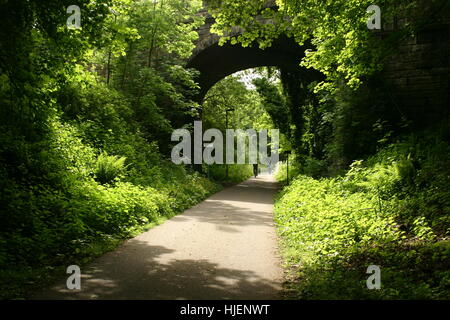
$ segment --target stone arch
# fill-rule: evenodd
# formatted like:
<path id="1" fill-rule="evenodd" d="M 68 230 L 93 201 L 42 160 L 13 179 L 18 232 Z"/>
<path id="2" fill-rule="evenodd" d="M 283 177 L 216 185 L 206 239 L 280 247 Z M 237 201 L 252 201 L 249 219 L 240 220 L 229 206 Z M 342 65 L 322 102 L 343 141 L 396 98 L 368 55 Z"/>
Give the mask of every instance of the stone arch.
<path id="1" fill-rule="evenodd" d="M 216 43 L 197 51 L 195 55 L 188 61 L 187 67 L 200 71 L 200 75 L 197 80 L 200 86 L 200 91 L 196 99 L 197 102 L 201 103 L 206 94 L 212 86 L 227 76 L 239 71 L 257 67 L 270 66 L 277 67 L 283 70 L 288 70 L 300 72 L 308 79 L 315 79 L 319 77 L 317 71 L 312 70 L 300 67 L 299 64 L 308 46 L 300 46 L 293 40 L 283 36 L 274 41 L 271 47 L 261 50 L 257 44 L 247 47 L 243 47 L 239 45 L 232 45 L 228 43 L 222 46 Z"/>
<path id="2" fill-rule="evenodd" d="M 257 67 L 270 66 L 279 68 L 283 73 L 293 74 L 295 79 L 299 81 L 294 83 L 295 97 L 295 105 L 298 106 L 302 99 L 306 98 L 307 94 L 307 85 L 313 81 L 319 80 L 323 80 L 323 75 L 316 70 L 300 67 L 300 61 L 304 57 L 306 49 L 313 49 L 312 45 L 307 44 L 302 47 L 293 39 L 283 35 L 273 41 L 271 46 L 262 50 L 256 42 L 246 48 L 238 44 L 234 45 L 227 43 L 221 46 L 219 44 L 219 37 L 211 33 L 210 29 L 215 20 L 211 17 L 206 15 L 206 23 L 198 30 L 199 36 L 195 50 L 185 66 L 191 68 L 198 70 L 200 73 L 197 81 L 200 87 L 199 93 L 192 99 L 202 105 L 206 93 L 218 82 L 228 76 L 236 72 Z M 202 170 L 201 165 L 193 165 L 194 169 L 201 172 Z M 233 33 L 238 35 L 238 30 Z"/>
<path id="3" fill-rule="evenodd" d="M 206 94 L 212 86 L 225 77 L 239 71 L 257 67 L 268 66 L 277 67 L 284 70 L 300 72 L 305 75 L 305 80 L 320 79 L 320 74 L 316 71 L 300 67 L 299 64 L 307 49 L 312 49 L 311 45 L 299 46 L 295 40 L 286 36 L 281 36 L 273 42 L 271 46 L 265 49 L 260 49 L 257 43 L 247 47 L 242 47 L 240 44 L 232 45 L 229 42 L 222 46 L 218 45 L 220 37 L 210 32 L 211 27 L 214 23 L 214 19 L 205 8 L 199 14 L 205 16 L 205 24 L 198 29 L 199 38 L 196 44 L 196 48 L 187 63 L 187 68 L 193 68 L 201 72 L 197 80 L 200 86 L 200 91 L 195 100 L 201 104 Z M 232 34 L 239 34 L 238 27 Z M 254 19 L 261 19 L 259 16 Z"/>

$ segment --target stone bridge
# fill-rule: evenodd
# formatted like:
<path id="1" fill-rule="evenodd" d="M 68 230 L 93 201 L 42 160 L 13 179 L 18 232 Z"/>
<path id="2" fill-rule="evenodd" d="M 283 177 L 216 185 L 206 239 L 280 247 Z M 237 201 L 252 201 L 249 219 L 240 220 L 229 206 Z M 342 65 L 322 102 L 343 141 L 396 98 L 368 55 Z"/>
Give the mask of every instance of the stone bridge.
<path id="1" fill-rule="evenodd" d="M 219 47 L 219 37 L 210 31 L 215 19 L 204 9 L 198 13 L 205 17 L 205 24 L 198 30 L 199 38 L 196 43 L 196 47 L 188 62 L 187 67 L 196 69 L 201 72 L 198 81 L 201 89 L 196 101 L 201 102 L 210 88 L 219 81 L 227 76 L 239 71 L 251 68 L 266 66 L 273 66 L 285 70 L 299 71 L 304 73 L 306 78 L 310 79 L 315 78 L 319 75 L 316 71 L 299 67 L 299 63 L 304 55 L 306 49 L 311 48 L 306 46 L 300 46 L 293 40 L 284 36 L 277 39 L 273 42 L 272 46 L 263 50 L 259 48 L 258 43 L 248 47 L 243 47 L 238 44 L 234 45 L 228 43 Z M 237 29 L 234 33 L 240 33 Z"/>
<path id="2" fill-rule="evenodd" d="M 427 24 L 414 36 L 403 41 L 397 49 L 397 53 L 387 61 L 383 76 L 390 88 L 390 94 L 394 103 L 400 112 L 416 123 L 430 124 L 438 119 L 448 115 L 450 99 L 450 54 L 450 18 L 448 14 L 441 14 L 432 22 Z M 320 79 L 321 75 L 316 71 L 299 67 L 299 63 L 304 54 L 305 50 L 312 47 L 301 47 L 293 40 L 286 37 L 282 37 L 274 41 L 272 46 L 264 50 L 255 45 L 243 48 L 239 44 L 233 45 L 228 43 L 222 46 L 218 45 L 219 37 L 211 33 L 210 29 L 214 22 L 214 18 L 204 9 L 198 14 L 205 15 L 206 23 L 198 30 L 199 36 L 197 46 L 186 67 L 194 68 L 200 71 L 199 84 L 201 88 L 196 101 L 201 103 L 209 89 L 216 83 L 225 77 L 239 71 L 251 68 L 265 66 L 274 66 L 285 70 L 299 72 L 304 76 L 305 82 Z M 395 25 L 383 23 L 384 34 L 396 29 Z"/>

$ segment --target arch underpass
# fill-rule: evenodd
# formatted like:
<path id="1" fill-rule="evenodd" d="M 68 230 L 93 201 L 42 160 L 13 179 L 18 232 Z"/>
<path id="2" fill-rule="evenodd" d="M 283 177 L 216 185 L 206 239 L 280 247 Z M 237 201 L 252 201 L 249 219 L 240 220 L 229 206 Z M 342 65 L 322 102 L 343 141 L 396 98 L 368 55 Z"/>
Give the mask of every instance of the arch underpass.
<path id="1" fill-rule="evenodd" d="M 187 64 L 187 68 L 193 68 L 199 71 L 200 75 L 197 81 L 200 87 L 199 93 L 195 100 L 200 103 L 202 102 L 209 89 L 222 79 L 236 72 L 252 68 L 267 66 L 277 67 L 285 71 L 299 72 L 307 83 L 321 78 L 321 74 L 314 70 L 300 67 L 299 64 L 307 49 L 313 48 L 307 45 L 303 46 L 298 45 L 293 39 L 286 36 L 282 36 L 273 41 L 272 45 L 265 49 L 261 49 L 257 43 L 247 47 L 243 47 L 239 44 L 234 45 L 227 43 L 221 46 L 219 44 L 219 36 L 211 33 L 210 29 L 215 20 L 204 10 L 201 14 L 206 15 L 206 20 L 205 25 L 198 30 L 199 38 L 195 49 Z"/>
<path id="2" fill-rule="evenodd" d="M 227 76 L 239 71 L 257 67 L 270 66 L 277 67 L 284 70 L 301 71 L 307 73 L 312 73 L 311 70 L 299 67 L 299 63 L 307 48 L 298 46 L 293 40 L 286 38 L 280 38 L 274 42 L 270 48 L 263 50 L 256 45 L 249 47 L 243 47 L 239 45 L 226 44 L 222 46 L 215 44 L 203 50 L 195 56 L 189 61 L 187 66 L 200 71 L 200 75 L 197 80 L 201 89 L 197 99 L 200 103 L 208 91 L 215 84 Z"/>
<path id="3" fill-rule="evenodd" d="M 192 55 L 188 61 L 186 67 L 198 70 L 200 74 L 196 80 L 200 88 L 198 94 L 192 99 L 201 105 L 208 91 L 217 83 L 224 78 L 237 72 L 253 68 L 267 66 L 280 68 L 282 76 L 286 80 L 286 86 L 291 102 L 289 107 L 291 115 L 297 119 L 302 119 L 301 111 L 298 107 L 306 100 L 309 94 L 307 87 L 311 82 L 323 80 L 323 75 L 318 71 L 299 66 L 307 48 L 312 50 L 313 46 L 308 44 L 301 46 L 293 39 L 283 35 L 274 40 L 269 48 L 261 49 L 256 41 L 249 46 L 244 47 L 239 44 L 232 45 L 229 41 L 223 45 L 219 45 L 219 36 L 210 32 L 214 19 L 205 10 L 200 13 L 206 15 L 206 23 L 198 29 L 199 37 Z M 196 171 L 202 172 L 202 165 L 192 165 Z M 300 130 L 295 130 L 295 135 L 300 136 Z M 239 31 L 235 30 L 232 35 L 238 35 Z"/>

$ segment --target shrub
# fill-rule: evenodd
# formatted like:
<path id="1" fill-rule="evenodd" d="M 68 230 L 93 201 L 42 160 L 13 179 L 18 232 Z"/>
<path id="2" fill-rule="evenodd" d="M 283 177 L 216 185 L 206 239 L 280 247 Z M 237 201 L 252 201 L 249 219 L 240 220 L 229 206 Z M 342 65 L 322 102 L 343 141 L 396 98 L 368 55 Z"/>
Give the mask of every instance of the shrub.
<path id="1" fill-rule="evenodd" d="M 253 175 L 253 169 L 252 165 L 244 164 L 232 164 L 228 165 L 228 179 L 226 176 L 226 169 L 227 165 L 221 165 L 213 164 L 215 165 L 205 166 L 205 170 L 208 176 L 215 181 L 233 183 L 237 183 L 245 180 L 249 178 Z"/>
<path id="2" fill-rule="evenodd" d="M 49 120 L 45 139 L 32 143 L 25 141 L 22 137 L 3 132 L 0 136 L 0 141 L 5 142 L 0 148 L 0 178 L 1 190 L 0 197 L 2 222 L 0 226 L 0 298 L 21 298 L 32 288 L 42 286 L 46 278 L 70 260 L 82 264 L 118 245 L 120 241 L 141 231 L 147 226 L 185 210 L 219 189 L 218 185 L 197 174 L 163 160 L 152 142 L 148 143 L 137 133 L 130 132 L 119 139 L 106 139 L 105 149 L 117 151 L 113 157 L 104 152 L 97 157 L 98 147 L 83 133 L 84 127 L 74 122 L 64 122 L 56 116 Z M 129 163 L 125 167 L 125 158 Z"/>
<path id="3" fill-rule="evenodd" d="M 407 136 L 404 141 L 387 147 L 366 161 L 354 161 L 343 177 L 315 179 L 301 174 L 277 196 L 275 208 L 275 218 L 283 249 L 283 256 L 291 272 L 286 286 L 288 297 L 311 299 L 449 299 L 450 285 L 448 281 L 450 265 L 449 219 L 450 183 L 448 178 L 450 171 L 444 159 L 450 156 L 450 146 L 432 131 L 413 138 Z M 367 290 L 365 282 L 368 276 L 365 272 L 368 266 L 374 264 L 382 267 L 382 290 Z"/>
<path id="4" fill-rule="evenodd" d="M 117 180 L 122 177 L 125 171 L 125 165 L 126 157 L 110 156 L 104 153 L 99 155 L 96 163 L 96 167 L 95 172 L 96 180 L 103 184 L 111 183 Z"/>

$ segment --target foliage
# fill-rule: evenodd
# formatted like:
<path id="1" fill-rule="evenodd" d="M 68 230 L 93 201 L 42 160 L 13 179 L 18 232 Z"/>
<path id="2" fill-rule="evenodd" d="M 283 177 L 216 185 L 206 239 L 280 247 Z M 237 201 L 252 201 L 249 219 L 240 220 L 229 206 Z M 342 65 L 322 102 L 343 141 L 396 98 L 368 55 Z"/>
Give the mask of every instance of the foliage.
<path id="1" fill-rule="evenodd" d="M 356 160 L 343 177 L 314 179 L 300 174 L 292 184 L 283 190 L 276 201 L 276 221 L 283 245 L 285 262 L 291 271 L 287 294 L 291 297 L 311 299 L 448 299 L 449 286 L 448 279 L 450 244 L 448 240 L 450 233 L 448 217 L 449 186 L 448 179 L 449 170 L 446 164 L 450 155 L 449 142 L 440 132 L 433 131 L 422 133 L 421 137 L 411 136 L 402 142 L 388 146 L 366 162 Z M 381 265 L 382 275 L 382 290 L 367 290 L 365 282 L 368 276 L 364 273 L 369 265 Z"/>
<path id="2" fill-rule="evenodd" d="M 0 201 L 1 205 L 0 244 L 0 298 L 21 298 L 43 285 L 55 274 L 62 274 L 67 263 L 84 264 L 130 237 L 150 226 L 183 211 L 219 189 L 219 185 L 186 168 L 176 166 L 166 159 L 172 128 L 184 125 L 196 112 L 189 100 L 196 89 L 193 71 L 184 69 L 181 62 L 191 53 L 196 35 L 195 28 L 202 22 L 201 18 L 188 19 L 199 7 L 200 1 L 163 0 L 156 3 L 126 0 L 78 1 L 82 11 L 82 29 L 70 30 L 65 27 L 68 16 L 65 9 L 73 2 L 58 0 L 50 3 L 41 1 L 3 1 L 0 5 L 0 15 L 6 26 L 0 32 Z"/>
<path id="3" fill-rule="evenodd" d="M 393 99 L 390 93 L 390 89 L 380 75 L 373 76 L 358 88 L 354 90 L 341 83 L 332 94 L 327 91 L 314 92 L 316 80 L 307 85 L 303 82 L 301 72 L 294 72 L 286 73 L 282 69 L 279 80 L 282 85 L 272 84 L 262 79 L 258 79 L 255 83 L 263 105 L 283 134 L 282 143 L 283 150 L 290 150 L 294 155 L 292 165 L 306 169 L 304 173 L 316 176 L 323 175 L 334 175 L 345 173 L 345 169 L 354 160 L 368 157 L 395 140 L 400 134 L 420 129 L 420 124 L 414 124 L 407 120 L 412 115 L 413 111 L 400 108 Z"/>
<path id="4" fill-rule="evenodd" d="M 283 183 L 287 182 L 287 176 L 289 170 L 289 179 L 292 181 L 293 178 L 301 174 L 302 173 L 302 169 L 297 160 L 296 162 L 296 156 L 294 153 L 293 155 L 289 155 L 289 169 L 287 166 L 287 161 L 279 162 L 275 170 L 275 177 L 278 181 Z"/>
<path id="5" fill-rule="evenodd" d="M 96 163 L 95 174 L 97 181 L 103 184 L 107 184 L 119 179 L 123 174 L 125 170 L 125 164 L 126 158 L 124 157 L 113 156 L 109 156 L 103 152 L 98 158 Z"/>
<path id="6" fill-rule="evenodd" d="M 274 126 L 272 119 L 267 110 L 262 103 L 257 92 L 252 88 L 247 87 L 243 80 L 248 73 L 253 76 L 260 75 L 260 70 L 255 69 L 251 69 L 244 72 L 234 74 L 222 80 L 210 89 L 205 99 L 202 110 L 202 118 L 204 131 L 210 128 L 220 129 L 224 137 L 226 137 L 225 129 L 238 129 L 242 130 L 253 129 L 257 132 L 260 130 L 266 130 L 270 131 Z M 227 165 L 220 165 L 216 164 L 211 166 L 205 166 L 205 170 L 210 177 L 215 180 L 227 183 L 237 183 L 247 179 L 253 175 L 252 165 L 242 164 L 236 164 L 228 165 L 228 178 L 226 175 Z M 224 147 L 224 154 L 227 152 Z"/>
<path id="7" fill-rule="evenodd" d="M 196 29 L 204 22 L 200 16 L 193 15 L 201 8 L 201 1 L 165 0 L 157 2 L 143 1 L 137 1 L 132 3 L 127 14 L 118 15 L 116 23 L 123 28 L 135 30 L 138 37 L 127 38 L 123 44 L 123 54 L 117 55 L 109 48 L 97 53 L 95 57 L 95 63 L 98 71 L 106 77 L 107 81 L 130 97 L 131 107 L 134 111 L 134 120 L 140 124 L 144 136 L 149 140 L 157 141 L 160 152 L 166 155 L 170 155 L 169 144 L 171 132 L 189 122 L 197 115 L 197 104 L 190 99 L 194 96 L 198 87 L 194 80 L 197 75 L 196 71 L 188 70 L 183 67 L 185 59 L 189 57 L 195 46 L 194 41 L 198 36 Z"/>
<path id="8" fill-rule="evenodd" d="M 129 0 L 78 0 L 82 13 L 82 29 L 66 29 L 68 0 L 17 0 L 0 2 L 0 129 L 0 298 L 22 298 L 33 289 L 39 288 L 54 274 L 63 273 L 68 261 L 84 264 L 133 235 L 192 206 L 220 188 L 218 184 L 187 168 L 169 163 L 170 135 L 174 128 L 189 127 L 193 120 L 201 117 L 205 128 L 280 129 L 282 149 L 292 151 L 291 176 L 302 174 L 317 178 L 323 175 L 342 176 L 317 180 L 301 175 L 281 194 L 277 202 L 276 213 L 288 264 L 295 271 L 292 286 L 295 296 L 306 298 L 449 298 L 449 157 L 449 127 L 442 126 L 439 132 L 418 133 L 419 124 L 409 122 L 410 110 L 402 110 L 391 100 L 389 90 L 377 73 L 399 40 L 416 32 L 429 14 L 419 1 L 380 1 L 384 21 L 408 15 L 414 18 L 387 37 L 378 36 L 366 28 L 368 0 L 311 1 L 277 0 L 275 7 L 266 8 L 263 0 L 209 0 L 210 9 L 216 19 L 213 31 L 225 35 L 221 40 L 247 46 L 256 41 L 264 48 L 281 34 L 287 34 L 310 51 L 301 62 L 302 67 L 316 69 L 317 74 L 282 70 L 273 77 L 273 68 L 248 71 L 252 77 L 258 75 L 251 89 L 244 84 L 241 75 L 227 77 L 210 90 L 201 109 L 194 100 L 199 88 L 195 81 L 198 72 L 184 67 L 198 37 L 196 30 L 204 23 L 204 17 L 196 14 L 203 4 L 198 0 L 133 1 Z M 383 265 L 383 290 L 369 293 L 364 287 L 364 270 L 369 263 Z M 228 182 L 239 182 L 253 174 L 250 165 L 230 165 Z M 213 180 L 225 181 L 225 165 L 215 165 L 206 170 Z M 449 3 L 444 0 L 432 0 L 429 7 L 437 11 Z M 413 133 L 404 141 L 394 143 L 403 132 Z M 278 177 L 285 177 L 285 164 L 281 164 Z M 244 31 L 239 35 L 228 35 L 237 27 Z M 255 19 L 259 13 L 273 22 Z"/>
<path id="9" fill-rule="evenodd" d="M 243 181 L 253 176 L 253 169 L 252 165 L 244 164 L 232 164 L 228 165 L 228 178 L 226 175 L 226 165 L 220 165 L 214 164 L 206 168 L 207 173 L 210 178 L 216 181 L 219 181 L 223 183 L 238 183 Z"/>
<path id="10" fill-rule="evenodd" d="M 246 87 L 242 80 L 245 75 L 239 73 L 225 78 L 219 82 L 209 90 L 206 96 L 202 111 L 203 120 L 205 128 L 216 128 L 224 131 L 226 129 L 240 129 L 244 130 L 252 128 L 256 130 L 265 128 L 266 129 L 272 128 L 272 121 L 270 117 L 262 106 L 258 94 L 253 90 Z M 226 126 L 227 108 L 228 110 L 228 127 Z"/>
<path id="11" fill-rule="evenodd" d="M 267 78 L 254 79 L 253 83 L 255 86 L 257 91 L 261 98 L 264 109 L 270 116 L 273 122 L 275 127 L 279 129 L 281 133 L 289 137 L 291 136 L 290 126 L 289 125 L 291 119 L 285 100 L 284 102 L 285 98 L 280 91 L 276 84 L 270 83 Z"/>
<path id="12" fill-rule="evenodd" d="M 367 28 L 367 21 L 371 14 L 366 12 L 367 8 L 374 3 L 369 0 L 356 0 L 350 1 L 344 0 L 319 2 L 312 0 L 301 1 L 291 0 L 278 0 L 271 3 L 261 0 L 208 0 L 209 9 L 216 21 L 212 31 L 222 36 L 221 43 L 229 41 L 233 44 L 239 43 L 246 47 L 256 41 L 263 48 L 271 45 L 273 40 L 284 34 L 294 38 L 301 45 L 310 50 L 301 61 L 302 66 L 316 69 L 325 75 L 328 84 L 338 81 L 345 80 L 350 87 L 356 88 L 366 76 L 370 75 L 382 68 L 384 58 L 391 53 L 395 43 L 398 39 L 409 35 L 420 26 L 432 13 L 425 9 L 420 1 L 400 1 L 388 0 L 380 1 L 376 4 L 381 8 L 383 21 L 391 23 L 395 18 L 404 17 L 415 17 L 387 38 L 373 36 L 373 32 Z M 437 8 L 441 8 L 446 5 L 446 1 L 433 1 Z M 233 31 L 237 25 L 242 32 L 237 34 Z M 268 24 L 264 19 L 270 20 Z"/>
<path id="13" fill-rule="evenodd" d="M 99 184 L 111 182 L 123 169 L 124 157 L 100 154 L 96 161 L 95 149 L 83 143 L 78 127 L 62 123 L 56 118 L 52 123 L 51 134 L 39 148 L 39 157 L 24 150 L 24 155 L 30 163 L 21 167 L 25 172 L 27 180 L 15 179 L 10 176 L 13 172 L 2 165 L 2 192 L 1 201 L 8 210 L 2 210 L 2 224 L 0 240 L 3 244 L 0 253 L 2 290 L 1 294 L 4 299 L 21 296 L 26 288 L 18 277 L 23 271 L 28 282 L 33 276 L 27 272 L 28 268 L 39 270 L 45 266 L 55 268 L 71 259 L 81 259 L 79 254 L 97 243 L 113 241 L 127 237 L 144 226 L 163 217 L 170 217 L 188 208 L 213 192 L 218 190 L 218 186 L 197 175 L 160 160 L 159 165 L 145 172 L 154 175 L 141 178 L 138 168 L 149 165 L 144 163 L 138 165 L 125 176 L 111 184 Z M 7 138 L 1 153 L 3 162 L 13 138 Z M 13 269 L 18 272 L 12 277 L 17 282 L 12 282 L 8 279 Z M 22 148 L 36 148 L 22 143 Z M 151 187 L 148 181 L 159 189 Z M 138 151 L 145 153 L 146 149 Z"/>

